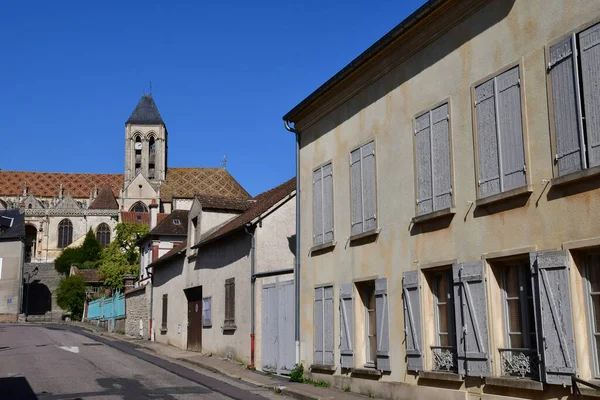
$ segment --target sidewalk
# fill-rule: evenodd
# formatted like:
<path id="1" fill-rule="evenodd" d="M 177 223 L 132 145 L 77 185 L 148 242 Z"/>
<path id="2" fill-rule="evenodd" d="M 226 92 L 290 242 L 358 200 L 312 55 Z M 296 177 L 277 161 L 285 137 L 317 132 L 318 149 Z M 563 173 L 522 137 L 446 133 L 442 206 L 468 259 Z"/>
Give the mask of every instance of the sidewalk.
<path id="1" fill-rule="evenodd" d="M 300 400 L 365 400 L 366 397 L 358 394 L 345 392 L 337 389 L 325 387 L 316 387 L 311 384 L 306 384 L 290 382 L 288 378 L 275 375 L 269 375 L 259 372 L 249 370 L 239 363 L 213 356 L 208 356 L 193 352 L 184 351 L 165 344 L 139 339 L 135 339 L 121 334 L 109 333 L 103 328 L 84 323 L 75 322 L 71 324 L 111 338 L 132 343 L 142 348 L 155 352 L 157 355 L 188 363 L 212 372 L 217 373 L 261 387 L 273 388 L 274 392 L 282 394 Z"/>

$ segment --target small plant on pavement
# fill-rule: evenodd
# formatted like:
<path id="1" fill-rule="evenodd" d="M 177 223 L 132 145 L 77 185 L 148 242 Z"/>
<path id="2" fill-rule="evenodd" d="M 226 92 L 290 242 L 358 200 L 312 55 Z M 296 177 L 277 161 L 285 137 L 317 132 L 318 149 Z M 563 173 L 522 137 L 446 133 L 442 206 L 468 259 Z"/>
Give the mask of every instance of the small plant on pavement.
<path id="1" fill-rule="evenodd" d="M 290 381 L 293 382 L 304 383 L 305 381 L 304 376 L 303 378 L 304 368 L 302 364 L 295 364 L 294 368 L 293 369 L 290 374 Z"/>
<path id="2" fill-rule="evenodd" d="M 350 392 L 350 388 L 351 387 L 348 386 L 344 387 L 344 392 Z"/>

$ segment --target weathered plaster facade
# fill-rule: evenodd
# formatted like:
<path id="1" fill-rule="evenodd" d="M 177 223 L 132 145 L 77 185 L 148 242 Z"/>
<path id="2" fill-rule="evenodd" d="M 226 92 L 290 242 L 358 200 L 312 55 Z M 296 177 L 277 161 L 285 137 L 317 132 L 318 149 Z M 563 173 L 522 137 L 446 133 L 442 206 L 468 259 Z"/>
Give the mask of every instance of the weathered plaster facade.
<path id="1" fill-rule="evenodd" d="M 17 238 L 17 240 L 4 241 L 0 241 L 0 321 L 16 321 L 20 312 L 21 298 L 21 286 L 23 259 L 23 242 Z"/>

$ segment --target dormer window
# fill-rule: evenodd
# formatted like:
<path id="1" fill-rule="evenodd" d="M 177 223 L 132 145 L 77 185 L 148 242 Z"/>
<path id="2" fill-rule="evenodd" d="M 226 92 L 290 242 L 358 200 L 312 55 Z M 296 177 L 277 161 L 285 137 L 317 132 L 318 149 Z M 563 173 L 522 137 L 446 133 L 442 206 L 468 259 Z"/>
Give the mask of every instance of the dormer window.
<path id="1" fill-rule="evenodd" d="M 178 219 L 173 219 L 172 223 L 175 225 L 181 225 L 181 221 Z"/>

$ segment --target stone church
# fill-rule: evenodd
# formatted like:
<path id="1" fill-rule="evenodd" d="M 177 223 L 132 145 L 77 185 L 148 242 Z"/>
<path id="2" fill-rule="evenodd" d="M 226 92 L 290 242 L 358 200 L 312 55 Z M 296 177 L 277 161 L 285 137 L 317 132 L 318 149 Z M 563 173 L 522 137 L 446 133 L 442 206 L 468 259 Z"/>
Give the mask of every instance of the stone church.
<path id="1" fill-rule="evenodd" d="M 177 209 L 189 210 L 195 197 L 207 199 L 215 203 L 232 200 L 248 200 L 251 196 L 229 173 L 224 167 L 204 168 L 180 168 L 168 166 L 168 131 L 151 94 L 143 95 L 125 124 L 125 165 L 124 174 L 48 173 L 42 172 L 0 171 L 0 209 L 20 208 L 25 215 L 26 245 L 26 261 L 37 262 L 48 262 L 54 260 L 66 247 L 79 245 L 90 228 L 94 231 L 99 241 L 105 246 L 112 240 L 114 227 L 119 222 L 149 223 L 149 204 L 158 204 L 160 212 L 167 213 Z"/>

